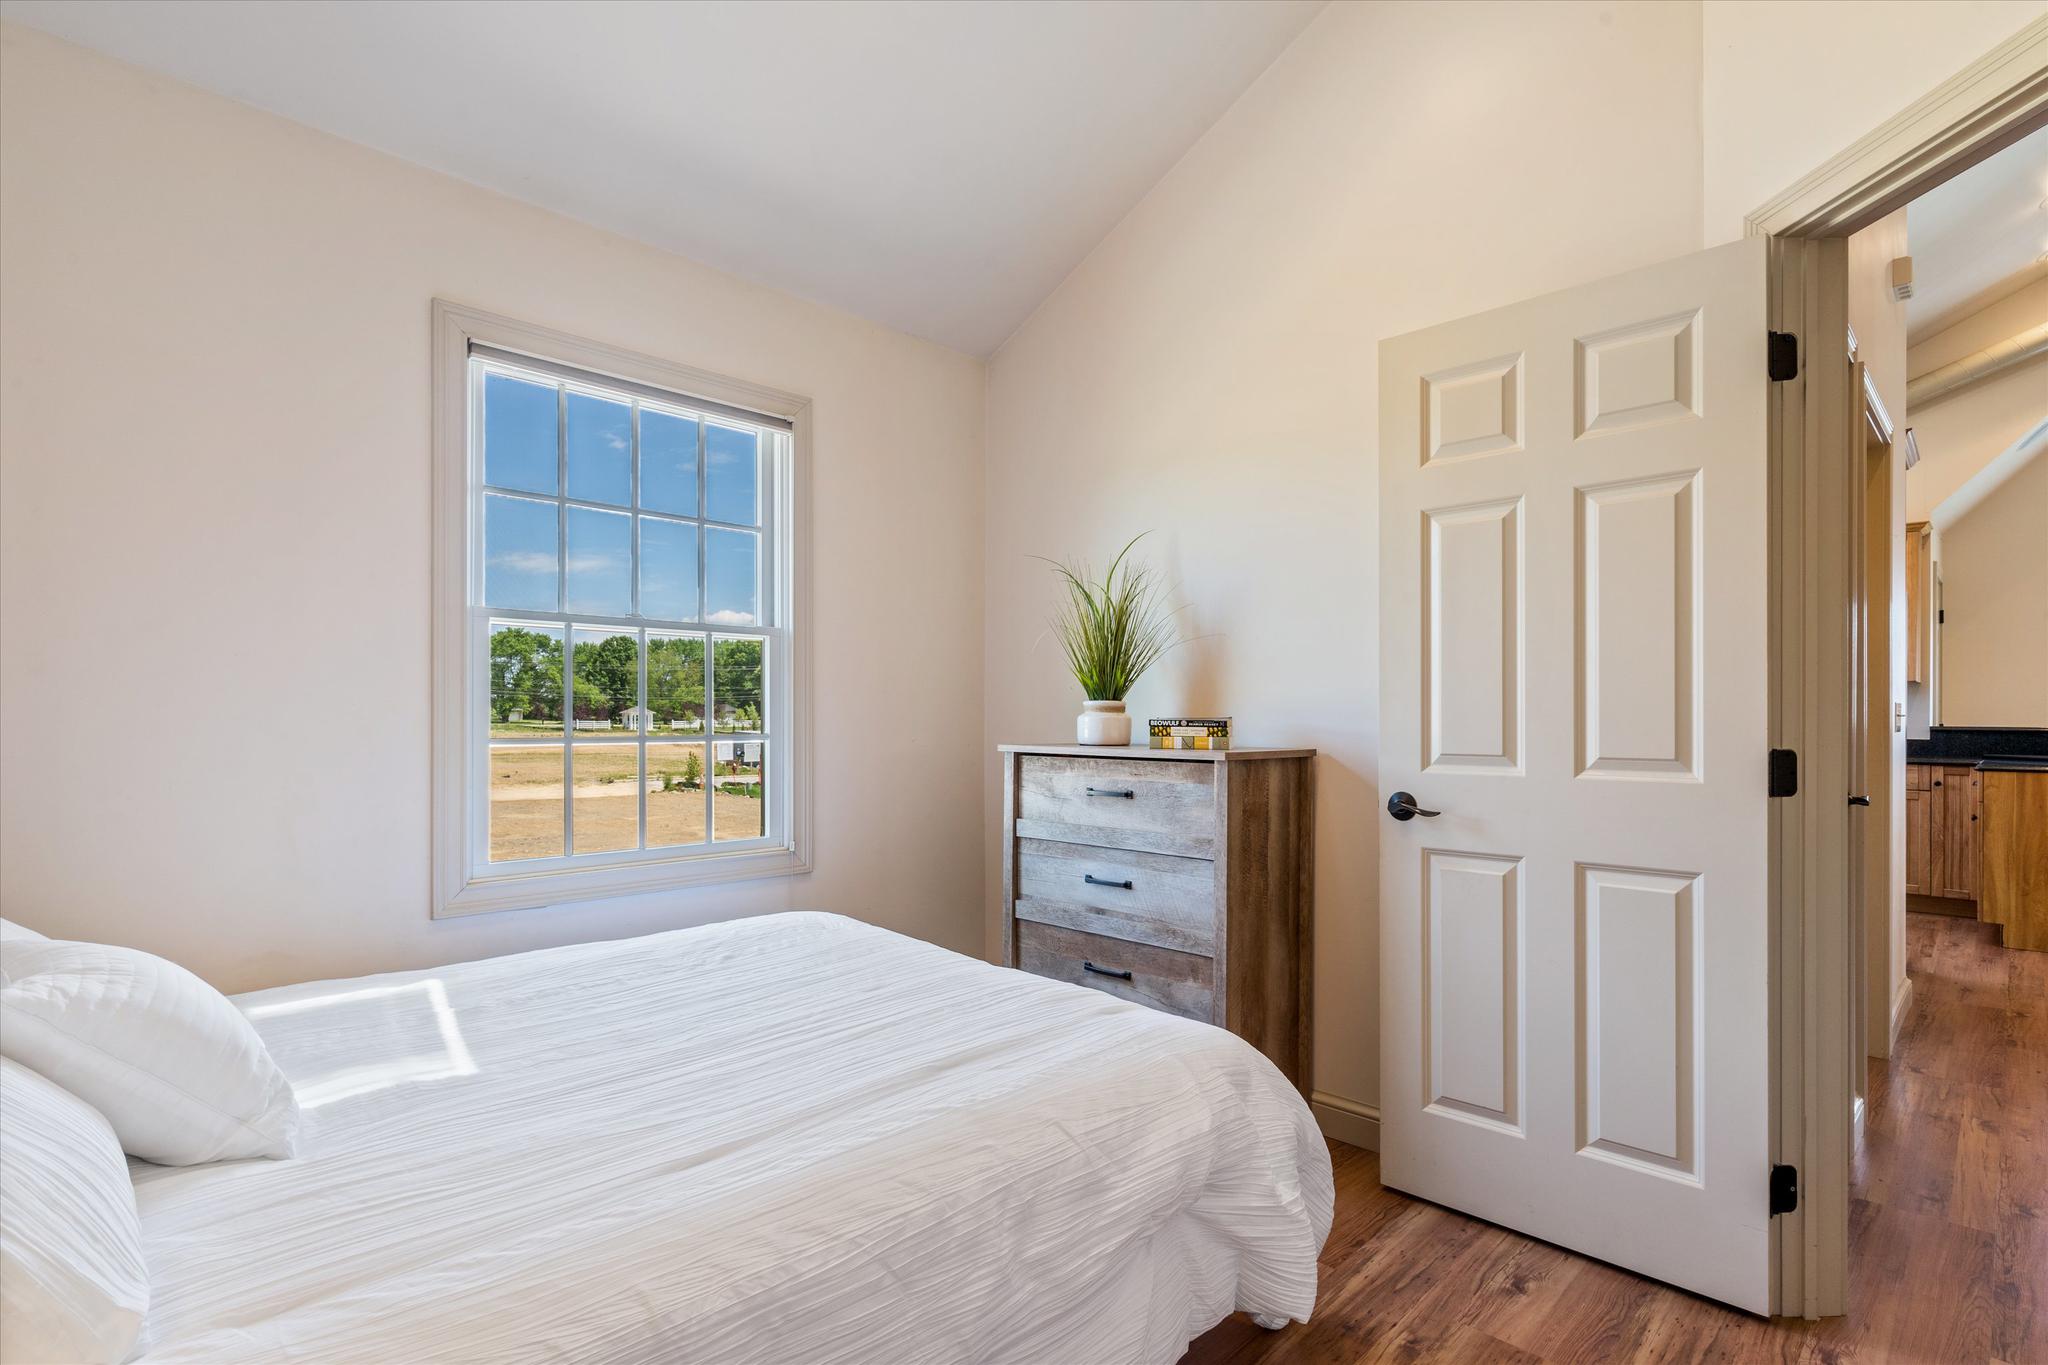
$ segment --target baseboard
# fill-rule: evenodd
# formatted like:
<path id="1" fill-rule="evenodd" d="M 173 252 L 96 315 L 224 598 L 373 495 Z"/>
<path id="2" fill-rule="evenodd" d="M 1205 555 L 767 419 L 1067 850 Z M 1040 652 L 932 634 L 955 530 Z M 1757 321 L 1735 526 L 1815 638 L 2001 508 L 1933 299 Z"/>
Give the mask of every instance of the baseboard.
<path id="1" fill-rule="evenodd" d="M 1892 1001 L 1890 1014 L 1888 1055 L 1896 1055 L 1898 1037 L 1909 1008 L 1913 989 L 1912 979 L 1909 974 L 1900 982 Z"/>
<path id="2" fill-rule="evenodd" d="M 1376 1107 L 1328 1092 L 1318 1090 L 1311 1093 L 1311 1107 L 1319 1126 L 1326 1137 L 1377 1152 L 1380 1145 L 1380 1110 Z"/>

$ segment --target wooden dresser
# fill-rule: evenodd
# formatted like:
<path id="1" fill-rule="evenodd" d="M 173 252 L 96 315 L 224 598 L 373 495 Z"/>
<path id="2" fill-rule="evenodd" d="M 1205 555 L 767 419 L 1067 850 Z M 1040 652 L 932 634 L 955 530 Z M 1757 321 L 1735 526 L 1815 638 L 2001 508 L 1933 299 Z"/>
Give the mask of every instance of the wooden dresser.
<path id="1" fill-rule="evenodd" d="M 1313 749 L 1240 749 L 1218 752 L 1043 745 L 1004 745 L 1004 963 L 1229 1029 L 1262 1050 L 1306 1096 L 1310 1087 L 1313 870 Z"/>

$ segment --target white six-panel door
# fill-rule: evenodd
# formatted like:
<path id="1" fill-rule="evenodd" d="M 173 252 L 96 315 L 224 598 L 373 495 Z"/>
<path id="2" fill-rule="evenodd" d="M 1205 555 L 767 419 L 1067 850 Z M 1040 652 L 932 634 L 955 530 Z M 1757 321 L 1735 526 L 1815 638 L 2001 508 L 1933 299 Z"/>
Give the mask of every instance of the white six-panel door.
<path id="1" fill-rule="evenodd" d="M 1382 800 L 1402 791 L 1440 815 L 1381 819 L 1382 1174 L 1386 1184 L 1756 1312 L 1769 1311 L 1770 992 L 1767 929 L 1768 398 L 1765 242 L 1758 238 L 1405 336 L 1381 345 Z"/>

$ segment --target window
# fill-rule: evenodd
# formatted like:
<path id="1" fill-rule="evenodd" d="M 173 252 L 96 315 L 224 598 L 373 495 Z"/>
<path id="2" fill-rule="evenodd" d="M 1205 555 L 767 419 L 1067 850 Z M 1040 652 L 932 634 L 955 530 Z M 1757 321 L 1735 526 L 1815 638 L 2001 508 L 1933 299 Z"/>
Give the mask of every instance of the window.
<path id="1" fill-rule="evenodd" d="M 697 882 L 805 871 L 797 545 L 806 403 L 440 303 L 436 308 L 437 564 L 436 914 L 512 908 Z"/>

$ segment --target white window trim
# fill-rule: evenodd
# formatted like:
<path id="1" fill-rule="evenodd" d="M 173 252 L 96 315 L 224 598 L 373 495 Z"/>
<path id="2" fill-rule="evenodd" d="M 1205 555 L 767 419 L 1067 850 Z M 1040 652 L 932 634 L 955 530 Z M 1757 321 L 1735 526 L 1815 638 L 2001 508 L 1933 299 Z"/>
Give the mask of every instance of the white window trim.
<path id="1" fill-rule="evenodd" d="M 432 915 L 437 918 L 553 905 L 690 886 L 805 873 L 811 870 L 811 720 L 808 616 L 808 550 L 811 405 L 809 399 L 648 357 L 441 300 L 433 301 L 433 422 Z M 476 596 L 474 543 L 481 530 L 472 524 L 469 358 L 471 342 L 791 422 L 789 477 L 775 484 L 788 531 L 776 539 L 763 578 L 778 596 L 776 618 L 787 631 L 787 666 L 769 672 L 769 688 L 786 687 L 787 734 L 774 739 L 787 752 L 785 834 L 778 843 L 663 857 L 657 853 L 619 862 L 542 871 L 495 872 L 474 864 L 472 839 L 478 794 L 471 780 L 486 742 L 471 713 L 478 669 L 488 667 L 471 645 L 471 608 Z"/>

